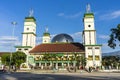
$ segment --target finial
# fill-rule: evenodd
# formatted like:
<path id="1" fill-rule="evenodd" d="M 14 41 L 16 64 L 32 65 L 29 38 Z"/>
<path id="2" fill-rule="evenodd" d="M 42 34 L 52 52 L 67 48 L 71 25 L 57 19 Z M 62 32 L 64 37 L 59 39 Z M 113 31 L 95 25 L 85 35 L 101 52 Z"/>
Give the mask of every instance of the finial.
<path id="1" fill-rule="evenodd" d="M 48 27 L 46 25 L 45 32 L 48 32 Z"/>
<path id="2" fill-rule="evenodd" d="M 32 17 L 34 12 L 32 8 L 31 8 L 29 12 L 29 17 Z"/>
<path id="3" fill-rule="evenodd" d="M 90 4 L 87 4 L 86 9 L 87 14 L 88 13 L 91 12 Z"/>

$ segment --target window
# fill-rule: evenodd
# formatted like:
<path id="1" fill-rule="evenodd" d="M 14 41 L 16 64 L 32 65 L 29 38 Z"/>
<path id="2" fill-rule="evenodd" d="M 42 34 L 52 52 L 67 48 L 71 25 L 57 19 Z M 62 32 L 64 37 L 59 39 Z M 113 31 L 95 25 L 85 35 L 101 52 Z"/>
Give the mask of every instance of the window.
<path id="1" fill-rule="evenodd" d="M 88 47 L 88 49 L 92 49 L 92 47 Z"/>
<path id="2" fill-rule="evenodd" d="M 29 30 L 29 28 L 26 29 Z"/>
<path id="3" fill-rule="evenodd" d="M 91 55 L 89 55 L 88 58 L 88 60 L 93 60 L 93 56 Z"/>
<path id="4" fill-rule="evenodd" d="M 99 47 L 95 47 L 95 49 L 99 49 Z"/>
<path id="5" fill-rule="evenodd" d="M 36 63 L 37 68 L 39 65 L 39 63 Z"/>
<path id="6" fill-rule="evenodd" d="M 50 66 L 50 63 L 47 63 L 47 66 Z"/>
<path id="7" fill-rule="evenodd" d="M 29 49 L 25 49 L 23 50 L 27 50 Z"/>
<path id="8" fill-rule="evenodd" d="M 46 41 L 47 40 L 43 41 L 46 42 Z"/>
<path id="9" fill-rule="evenodd" d="M 67 39 L 66 42 L 69 42 Z"/>
<path id="10" fill-rule="evenodd" d="M 58 63 L 58 66 L 62 66 L 62 63 Z"/>
<path id="11" fill-rule="evenodd" d="M 88 27 L 91 27 L 91 25 L 88 25 Z"/>
<path id="12" fill-rule="evenodd" d="M 17 50 L 22 50 L 20 48 Z"/>
<path id="13" fill-rule="evenodd" d="M 100 57 L 97 55 L 95 55 L 95 60 L 100 60 Z"/>

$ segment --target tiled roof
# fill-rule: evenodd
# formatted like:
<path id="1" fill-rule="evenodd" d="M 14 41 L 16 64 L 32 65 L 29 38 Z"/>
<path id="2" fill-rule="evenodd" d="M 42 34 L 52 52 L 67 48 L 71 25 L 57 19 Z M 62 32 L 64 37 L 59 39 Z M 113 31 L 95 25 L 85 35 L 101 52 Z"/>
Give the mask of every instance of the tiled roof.
<path id="1" fill-rule="evenodd" d="M 11 52 L 0 52 L 0 56 L 2 56 L 4 54 L 9 54 Z"/>
<path id="2" fill-rule="evenodd" d="M 38 45 L 31 50 L 30 53 L 35 53 L 48 52 L 83 52 L 84 54 L 85 49 L 84 51 L 84 46 L 80 43 L 50 43 L 48 44 L 42 44 Z"/>

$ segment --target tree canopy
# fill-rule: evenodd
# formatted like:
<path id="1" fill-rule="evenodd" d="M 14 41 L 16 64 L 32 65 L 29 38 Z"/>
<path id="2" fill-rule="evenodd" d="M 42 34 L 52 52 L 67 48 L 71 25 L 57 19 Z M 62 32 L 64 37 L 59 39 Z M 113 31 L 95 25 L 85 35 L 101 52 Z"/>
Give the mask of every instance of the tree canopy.
<path id="1" fill-rule="evenodd" d="M 115 66 L 120 66 L 120 57 L 118 56 L 103 56 L 102 59 L 102 65 L 105 66 L 112 66 L 117 67 Z"/>
<path id="2" fill-rule="evenodd" d="M 20 64 L 25 62 L 26 61 L 26 57 L 25 53 L 21 52 L 14 52 L 13 54 L 12 52 L 11 65 L 16 65 L 18 68 L 20 65 Z M 11 53 L 7 53 L 9 54 L 3 54 L 2 57 L 2 63 L 6 65 L 9 65 L 10 61 L 10 57 Z"/>
<path id="3" fill-rule="evenodd" d="M 120 47 L 120 24 L 117 24 L 119 25 L 115 28 L 112 28 L 111 30 L 110 39 L 108 41 L 108 46 L 114 49 L 115 49 L 115 48 L 117 45 L 117 43 Z M 118 42 L 119 42 L 119 43 L 118 44 Z"/>

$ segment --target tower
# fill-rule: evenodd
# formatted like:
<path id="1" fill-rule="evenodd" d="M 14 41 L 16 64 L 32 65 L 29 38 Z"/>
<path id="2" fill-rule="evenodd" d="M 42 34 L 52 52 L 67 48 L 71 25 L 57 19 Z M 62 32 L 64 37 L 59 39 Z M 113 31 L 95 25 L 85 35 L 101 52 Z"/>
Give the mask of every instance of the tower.
<path id="1" fill-rule="evenodd" d="M 44 33 L 43 34 L 42 43 L 50 43 L 50 33 L 48 32 L 48 28 L 46 26 L 46 29 Z"/>
<path id="2" fill-rule="evenodd" d="M 84 15 L 83 21 L 84 25 L 84 29 L 83 34 L 84 39 L 85 53 L 85 58 L 87 59 L 86 62 L 86 66 L 88 67 L 92 66 L 93 67 L 101 66 L 101 45 L 98 45 L 96 39 L 96 33 L 94 21 L 94 15 L 91 11 L 90 9 L 90 5 L 88 4 L 86 7 L 86 13 Z"/>
<path id="3" fill-rule="evenodd" d="M 26 53 L 28 53 L 34 46 L 35 48 L 36 38 L 36 20 L 33 16 L 33 10 L 31 9 L 29 13 L 29 16 L 27 17 L 25 17 L 24 24 L 24 30 L 22 34 L 22 46 L 16 46 L 16 50 L 18 51 L 22 51 Z"/>

